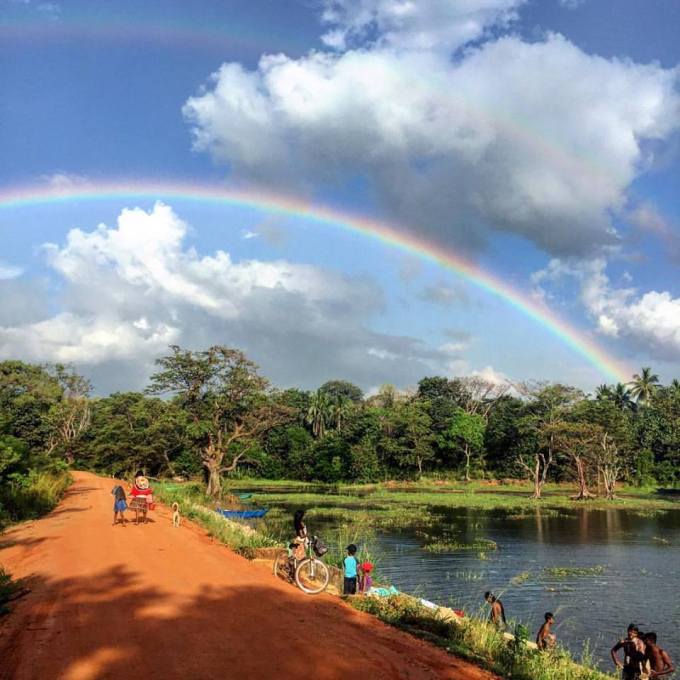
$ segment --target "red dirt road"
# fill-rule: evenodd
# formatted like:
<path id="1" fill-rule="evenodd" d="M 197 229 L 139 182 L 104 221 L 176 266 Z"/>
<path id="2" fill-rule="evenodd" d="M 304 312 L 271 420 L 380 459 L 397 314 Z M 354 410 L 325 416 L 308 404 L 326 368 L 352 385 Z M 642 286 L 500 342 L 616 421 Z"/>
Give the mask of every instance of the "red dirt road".
<path id="1" fill-rule="evenodd" d="M 21 525 L 0 536 L 0 564 L 17 577 L 28 577 L 32 593 L 14 603 L 11 614 L 0 619 L 0 679 L 5 680 L 97 680 L 106 678 L 151 680 L 233 678 L 240 680 L 299 677 L 338 679 L 351 677 L 421 679 L 491 680 L 494 676 L 352 609 L 331 595 L 307 596 L 276 578 L 263 566 L 251 563 L 208 538 L 199 528 L 187 523 L 175 530 L 165 507 L 151 513 L 154 523 L 112 527 L 112 480 L 76 472 L 75 482 L 58 508 L 42 520 Z"/>

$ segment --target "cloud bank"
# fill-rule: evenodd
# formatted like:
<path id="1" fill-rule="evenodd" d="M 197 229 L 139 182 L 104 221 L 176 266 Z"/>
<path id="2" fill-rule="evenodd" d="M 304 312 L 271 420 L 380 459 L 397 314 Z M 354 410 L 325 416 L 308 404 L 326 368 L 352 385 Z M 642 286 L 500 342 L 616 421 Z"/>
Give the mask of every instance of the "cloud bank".
<path id="1" fill-rule="evenodd" d="M 254 71 L 232 62 L 223 64 L 198 94 L 188 99 L 182 110 L 192 129 L 194 149 L 206 152 L 230 170 L 232 179 L 302 192 L 331 191 L 358 179 L 387 216 L 406 229 L 469 252 L 483 247 L 493 230 L 524 237 L 552 256 L 583 256 L 618 242 L 612 216 L 624 210 L 630 185 L 648 166 L 656 144 L 669 138 L 680 124 L 680 102 L 677 71 L 588 54 L 560 35 L 551 34 L 539 42 L 529 43 L 512 34 L 494 37 L 505 29 L 522 3 L 509 0 L 472 0 L 468 2 L 373 0 L 327 0 L 323 14 L 334 48 L 293 59 L 283 55 L 263 55 Z"/>
<path id="2" fill-rule="evenodd" d="M 99 391 L 142 388 L 153 368 L 153 360 L 164 353 L 171 342 L 200 349 L 218 343 L 243 348 L 276 384 L 316 387 L 327 379 L 340 376 L 366 386 L 389 381 L 402 385 L 414 384 L 422 375 L 445 369 L 451 356 L 447 351 L 429 347 L 415 338 L 374 332 L 370 327 L 371 319 L 384 308 L 382 290 L 371 280 L 347 276 L 313 266 L 285 261 L 234 260 L 222 249 L 204 256 L 185 244 L 188 225 L 168 206 L 158 202 L 152 210 L 123 209 L 114 228 L 101 224 L 94 231 L 70 230 L 63 244 L 44 244 L 43 252 L 60 285 L 59 313 L 50 316 L 46 309 L 27 316 L 21 312 L 21 304 L 0 314 L 0 356 L 43 362 L 48 361 L 71 362 L 92 375 Z M 29 288 L 25 288 L 26 302 L 30 302 Z"/>

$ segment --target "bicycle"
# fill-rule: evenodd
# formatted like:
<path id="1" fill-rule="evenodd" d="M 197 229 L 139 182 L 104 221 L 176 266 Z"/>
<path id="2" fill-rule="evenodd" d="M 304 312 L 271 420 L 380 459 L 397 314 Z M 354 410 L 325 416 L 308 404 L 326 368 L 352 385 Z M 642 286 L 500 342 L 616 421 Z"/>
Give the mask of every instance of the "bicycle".
<path id="1" fill-rule="evenodd" d="M 316 547 L 322 545 L 318 537 L 314 536 L 306 547 L 306 556 L 299 560 L 294 557 L 290 548 L 281 550 L 274 561 L 273 573 L 279 577 L 294 583 L 304 592 L 308 594 L 318 594 L 327 588 L 330 578 L 330 573 L 326 564 L 317 558 L 326 552 L 325 545 L 321 551 Z"/>

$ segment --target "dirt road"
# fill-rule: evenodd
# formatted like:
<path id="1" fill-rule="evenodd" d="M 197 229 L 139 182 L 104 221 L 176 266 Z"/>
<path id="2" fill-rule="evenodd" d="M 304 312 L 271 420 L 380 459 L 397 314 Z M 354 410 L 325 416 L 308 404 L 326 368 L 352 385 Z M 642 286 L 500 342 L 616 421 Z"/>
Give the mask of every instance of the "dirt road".
<path id="1" fill-rule="evenodd" d="M 488 680 L 494 676 L 362 614 L 329 595 L 309 597 L 274 577 L 264 566 L 251 563 L 211 540 L 197 527 L 187 523 L 175 530 L 165 507 L 152 512 L 153 523 L 112 527 L 112 480 L 76 472 L 75 482 L 60 505 L 47 518 L 19 526 L 0 536 L 0 564 L 17 577 L 28 577 L 32 593 L 15 603 L 11 614 L 0 620 L 0 679 L 5 680 L 90 680 L 108 678 L 150 680 L 233 678 L 239 680 L 301 677 L 339 679 L 354 677 L 370 680 L 378 678 Z"/>

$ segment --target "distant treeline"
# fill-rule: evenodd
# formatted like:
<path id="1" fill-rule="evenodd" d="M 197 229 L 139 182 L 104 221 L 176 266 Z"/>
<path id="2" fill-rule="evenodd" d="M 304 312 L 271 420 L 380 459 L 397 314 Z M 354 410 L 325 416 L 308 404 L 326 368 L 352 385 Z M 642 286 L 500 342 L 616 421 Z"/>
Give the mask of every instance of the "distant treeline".
<path id="1" fill-rule="evenodd" d="M 387 384 L 368 398 L 359 387 L 343 380 L 330 380 L 313 392 L 297 389 L 275 390 L 240 350 L 217 346 L 204 351 L 191 351 L 175 346 L 160 360 L 145 392 L 116 393 L 106 397 L 92 397 L 90 382 L 69 366 L 39 366 L 16 361 L 0 362 L 0 486 L 30 484 L 31 474 L 74 466 L 123 476 L 139 468 L 153 476 L 204 477 L 208 494 L 220 494 L 223 476 L 242 473 L 276 479 L 367 482 L 448 473 L 468 479 L 482 477 L 530 477 L 538 497 L 545 481 L 576 480 L 581 499 L 596 489 L 611 498 L 619 481 L 670 486 L 680 483 L 680 383 L 663 386 L 647 367 L 627 385 L 601 385 L 592 396 L 568 385 L 544 383 L 496 384 L 479 377 L 424 377 L 413 391 L 402 392 Z"/>

